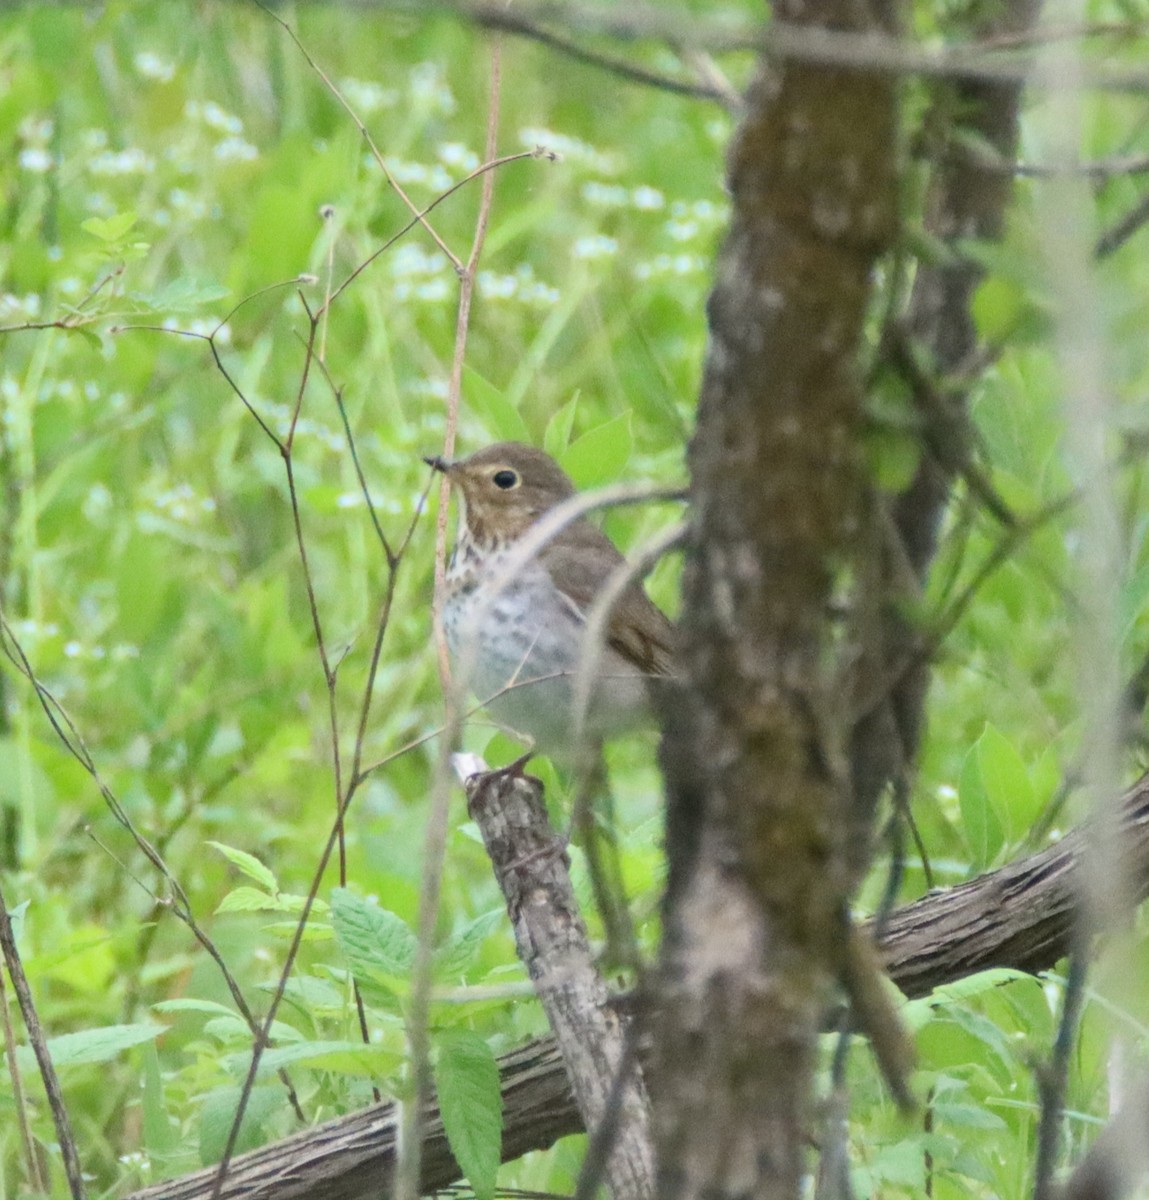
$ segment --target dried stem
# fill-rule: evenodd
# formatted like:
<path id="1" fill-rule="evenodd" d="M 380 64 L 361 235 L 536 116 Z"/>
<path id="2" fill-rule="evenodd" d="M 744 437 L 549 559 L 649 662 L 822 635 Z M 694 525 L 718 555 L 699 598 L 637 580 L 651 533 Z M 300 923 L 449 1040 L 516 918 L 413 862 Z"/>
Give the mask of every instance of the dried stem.
<path id="1" fill-rule="evenodd" d="M 444 738 L 432 788 L 431 805 L 424 841 L 416 952 L 413 965 L 407 1027 L 413 1097 L 404 1107 L 395 1189 L 396 1200 L 415 1200 L 419 1193 L 423 1108 L 430 1089 L 428 1032 L 434 929 L 438 918 L 448 829 L 450 784 L 447 759 L 457 733 L 458 699 L 453 690 L 441 620 L 441 605 L 445 582 L 448 493 L 445 478 L 440 488 L 436 530 L 434 624 L 440 674 L 446 703 L 448 735 Z M 485 173 L 471 250 L 467 263 L 459 268 L 459 294 L 454 351 L 448 393 L 443 452 L 448 457 L 454 453 L 463 371 L 477 268 L 488 228 L 493 195 L 494 174 Z M 493 162 L 496 155 L 501 86 L 501 43 L 496 37 L 491 44 L 491 69 L 484 157 Z"/>

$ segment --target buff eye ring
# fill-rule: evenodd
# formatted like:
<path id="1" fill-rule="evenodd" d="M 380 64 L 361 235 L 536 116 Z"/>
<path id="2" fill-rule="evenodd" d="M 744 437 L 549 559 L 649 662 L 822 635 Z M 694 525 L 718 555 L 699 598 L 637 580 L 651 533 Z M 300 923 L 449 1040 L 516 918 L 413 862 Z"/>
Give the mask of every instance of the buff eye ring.
<path id="1" fill-rule="evenodd" d="M 519 483 L 519 477 L 517 473 L 510 469 L 501 469 L 492 476 L 493 483 L 501 490 L 510 490 L 516 487 Z"/>

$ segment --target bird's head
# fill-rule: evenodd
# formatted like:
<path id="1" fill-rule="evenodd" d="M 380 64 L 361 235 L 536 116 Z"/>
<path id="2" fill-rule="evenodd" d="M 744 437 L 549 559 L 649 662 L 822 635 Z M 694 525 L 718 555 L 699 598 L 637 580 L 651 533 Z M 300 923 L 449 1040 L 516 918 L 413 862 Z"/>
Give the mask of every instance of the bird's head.
<path id="1" fill-rule="evenodd" d="M 544 514 L 575 493 L 574 485 L 553 459 L 541 450 L 517 442 L 500 442 L 482 449 L 464 458 L 449 461 L 438 456 L 426 457 L 427 464 L 448 477 L 460 500 L 460 526 L 472 540 L 480 545 L 489 545 L 516 539 Z"/>

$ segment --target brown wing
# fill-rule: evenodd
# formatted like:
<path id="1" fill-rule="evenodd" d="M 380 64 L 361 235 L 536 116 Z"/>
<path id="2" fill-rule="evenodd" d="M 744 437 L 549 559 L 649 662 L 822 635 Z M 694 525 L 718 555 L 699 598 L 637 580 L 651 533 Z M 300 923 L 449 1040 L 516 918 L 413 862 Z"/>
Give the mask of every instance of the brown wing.
<path id="1" fill-rule="evenodd" d="M 606 535 L 589 522 L 581 521 L 568 526 L 561 538 L 546 545 L 538 557 L 583 614 L 588 612 L 601 589 L 626 560 Z M 676 633 L 674 625 L 649 598 L 640 584 L 636 582 L 626 588 L 614 606 L 609 618 L 606 643 L 647 674 L 670 675 L 675 655 Z"/>

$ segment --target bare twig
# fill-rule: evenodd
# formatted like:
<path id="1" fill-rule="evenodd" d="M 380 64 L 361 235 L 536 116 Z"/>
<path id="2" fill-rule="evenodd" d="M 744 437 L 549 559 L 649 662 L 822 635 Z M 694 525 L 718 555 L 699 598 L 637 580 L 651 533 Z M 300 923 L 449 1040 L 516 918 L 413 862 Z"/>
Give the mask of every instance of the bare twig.
<path id="1" fill-rule="evenodd" d="M 571 38 L 549 29 L 540 21 L 521 14 L 514 8 L 507 6 L 498 17 L 485 19 L 480 23 L 536 42 L 585 65 L 593 66 L 630 82 L 652 87 L 672 94 L 715 101 L 734 112 L 740 104 L 740 98 L 730 87 L 704 75 L 702 82 L 679 80 L 639 66 L 626 60 L 589 49 Z"/>
<path id="2" fill-rule="evenodd" d="M 82 1167 L 63 1096 L 15 940 L 8 907 L 0 890 L 0 949 L 17 998 L 25 1028 L 36 1059 L 54 1122 L 68 1184 L 73 1200 L 84 1200 L 85 1192 Z"/>
<path id="3" fill-rule="evenodd" d="M 16 1052 L 15 1033 L 8 1004 L 7 987 L 4 981 L 4 972 L 0 970 L 0 1021 L 3 1027 L 5 1057 L 12 1089 L 12 1103 L 15 1113 L 25 1160 L 28 1182 L 32 1190 L 46 1193 L 47 1187 L 30 1126 L 28 1107 L 20 1068 Z"/>
<path id="4" fill-rule="evenodd" d="M 1088 947 L 1083 943 L 1075 948 L 1070 957 L 1068 976 L 1062 1000 L 1062 1009 L 1050 1062 L 1038 1069 L 1038 1087 L 1041 1103 L 1034 1172 L 1033 1200 L 1051 1200 L 1055 1193 L 1054 1176 L 1061 1139 L 1061 1129 L 1070 1064 L 1085 997 L 1085 987 L 1088 965 Z"/>
<path id="5" fill-rule="evenodd" d="M 261 0 L 254 0 L 257 5 L 284 30 L 312 70 L 323 82 L 329 91 L 341 105 L 362 136 L 383 176 L 413 216 L 414 220 L 423 227 L 435 243 L 457 269 L 461 267 L 460 261 L 426 219 L 426 213 L 421 213 L 395 178 L 387 165 L 385 158 L 377 146 L 363 122 L 335 84 L 306 48 L 290 24 Z"/>
<path id="6" fill-rule="evenodd" d="M 446 760 L 457 730 L 458 701 L 453 685 L 441 622 L 441 604 L 445 583 L 448 490 L 445 476 L 440 487 L 436 530 L 433 620 L 450 735 L 443 743 L 436 770 L 424 843 L 415 959 L 412 966 L 411 989 L 406 1022 L 414 1101 L 405 1106 L 396 1183 L 397 1200 L 415 1200 L 419 1193 L 423 1106 L 430 1089 L 428 1029 L 434 932 L 440 909 L 442 871 L 446 850 L 450 794 Z M 493 198 L 494 173 L 485 173 L 471 249 L 466 265 L 459 264 L 459 291 L 454 352 L 449 383 L 444 435 L 444 455 L 453 455 L 462 382 L 476 274 L 486 236 Z M 491 65 L 485 149 L 488 162 L 496 156 L 501 87 L 501 44 L 497 37 L 491 42 Z"/>
<path id="7" fill-rule="evenodd" d="M 1149 221 L 1149 195 L 1140 201 L 1126 214 L 1100 235 L 1094 247 L 1094 253 L 1098 260 L 1103 260 L 1117 251 Z"/>

